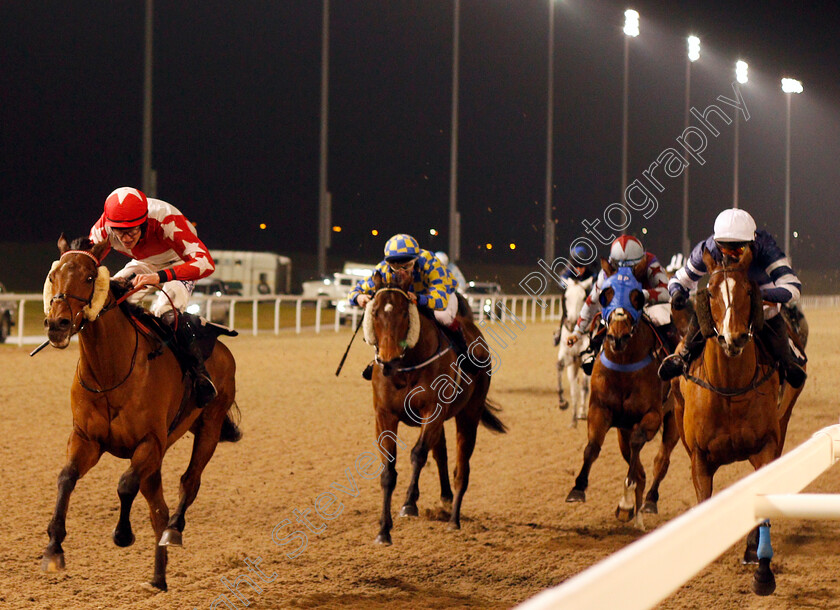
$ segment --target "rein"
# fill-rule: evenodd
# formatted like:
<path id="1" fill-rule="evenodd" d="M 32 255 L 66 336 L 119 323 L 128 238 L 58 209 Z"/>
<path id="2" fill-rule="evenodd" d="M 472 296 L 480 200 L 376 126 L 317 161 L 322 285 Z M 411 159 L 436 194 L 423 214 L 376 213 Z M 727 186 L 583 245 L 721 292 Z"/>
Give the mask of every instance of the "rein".
<path id="1" fill-rule="evenodd" d="M 724 397 L 734 397 L 743 395 L 759 387 L 767 381 L 776 372 L 774 367 L 769 367 L 766 373 L 759 379 L 758 378 L 760 368 L 757 362 L 755 370 L 751 383 L 747 386 L 742 388 L 727 388 L 715 386 L 705 381 L 686 372 L 684 375 L 686 379 L 706 389 Z"/>

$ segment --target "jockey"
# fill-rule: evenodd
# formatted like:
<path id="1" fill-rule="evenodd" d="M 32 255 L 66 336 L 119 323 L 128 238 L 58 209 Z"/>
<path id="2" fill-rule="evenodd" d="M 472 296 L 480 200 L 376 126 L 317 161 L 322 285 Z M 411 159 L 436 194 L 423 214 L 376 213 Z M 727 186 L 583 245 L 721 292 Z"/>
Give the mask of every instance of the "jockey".
<path id="1" fill-rule="evenodd" d="M 459 293 L 464 294 L 467 288 L 467 283 L 463 274 L 457 265 L 451 261 L 446 253 L 442 251 L 435 252 L 435 256 L 453 277 L 456 282 L 456 288 Z"/>
<path id="2" fill-rule="evenodd" d="M 418 242 L 411 235 L 398 234 L 391 237 L 387 242 L 384 249 L 385 260 L 378 264 L 370 277 L 360 280 L 348 296 L 349 303 L 365 308 L 375 293 L 374 276 L 379 275 L 385 284 L 400 283 L 409 277 L 413 278 L 409 293 L 418 306 L 427 307 L 433 311 L 435 319 L 452 344 L 457 355 L 467 355 L 467 345 L 463 330 L 456 316 L 458 308 L 457 282 L 443 264 L 432 252 L 421 249 Z M 479 371 L 467 357 L 462 359 L 461 366 L 466 373 L 475 373 Z M 372 365 L 368 365 L 362 376 L 369 380 L 372 372 Z"/>
<path id="3" fill-rule="evenodd" d="M 632 236 L 622 235 L 613 242 L 610 249 L 609 263 L 615 268 L 622 267 L 633 267 L 645 258 L 647 261 L 646 274 L 641 283 L 646 304 L 664 303 L 668 301 L 667 283 L 669 279 L 654 254 L 645 251 L 641 241 Z M 574 345 L 584 333 L 589 330 L 593 320 L 600 311 L 601 307 L 599 299 L 603 285 L 607 278 L 606 272 L 602 269 L 599 273 L 591 291 L 585 302 L 576 325 L 567 342 L 569 346 Z M 595 359 L 603 342 L 605 332 L 593 333 L 590 345 L 591 353 L 581 365 L 587 375 L 591 374 Z"/>
<path id="4" fill-rule="evenodd" d="M 801 283 L 790 265 L 790 261 L 780 249 L 771 235 L 763 230 L 756 230 L 756 223 L 749 213 L 741 209 L 734 208 L 725 210 L 718 215 L 715 221 L 713 235 L 695 246 L 685 266 L 676 273 L 669 283 L 672 307 L 677 310 L 685 308 L 690 292 L 694 290 L 707 269 L 702 257 L 705 250 L 717 261 L 721 261 L 724 255 L 740 257 L 745 248 L 751 248 L 753 255 L 752 262 L 748 271 L 748 277 L 759 285 L 764 303 L 764 324 L 760 335 L 763 342 L 771 351 L 791 386 L 795 388 L 800 388 L 808 375 L 795 360 L 789 345 L 785 323 L 779 312 L 779 305 L 799 300 Z M 705 339 L 700 332 L 696 314 L 691 319 L 686 335 L 685 345 L 681 351 L 665 359 L 659 369 L 659 376 L 666 381 L 682 374 L 688 370 L 688 366 L 703 350 Z"/>
<path id="5" fill-rule="evenodd" d="M 90 238 L 93 243 L 107 241 L 109 245 L 102 257 L 104 259 L 112 248 L 132 259 L 114 278 L 130 279 L 133 288 L 148 287 L 133 294 L 128 301 L 137 304 L 152 291 L 154 285 L 161 284 L 161 289 L 149 311 L 171 326 L 175 326 L 177 312 L 183 312 L 187 305 L 196 281 L 213 273 L 215 266 L 209 251 L 198 237 L 195 228 L 180 211 L 167 202 L 147 197 L 139 190 L 123 186 L 113 191 L 106 199 L 103 214 L 90 230 Z M 192 360 L 197 403 L 200 408 L 215 398 L 217 391 L 205 367 L 203 355 L 196 340 L 196 329 L 188 316 L 180 316 L 177 322 L 177 340 Z"/>
<path id="6" fill-rule="evenodd" d="M 570 253 L 571 257 L 570 264 L 560 276 L 562 280 L 571 279 L 579 281 L 585 281 L 594 275 L 589 265 L 586 264 L 587 251 L 584 246 L 578 245 Z"/>

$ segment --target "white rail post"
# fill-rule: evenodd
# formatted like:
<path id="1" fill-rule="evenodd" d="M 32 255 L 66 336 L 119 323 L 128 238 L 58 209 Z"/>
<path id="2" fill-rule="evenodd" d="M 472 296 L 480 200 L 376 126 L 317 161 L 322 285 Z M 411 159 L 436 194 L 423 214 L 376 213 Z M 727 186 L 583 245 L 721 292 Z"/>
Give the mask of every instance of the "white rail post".
<path id="1" fill-rule="evenodd" d="M 229 312 L 229 321 L 228 325 L 231 330 L 235 329 L 234 325 L 235 317 L 235 307 L 236 301 L 231 298 L 231 304 Z"/>
<path id="2" fill-rule="evenodd" d="M 316 301 L 316 311 L 315 326 L 315 330 L 316 334 L 320 333 L 321 319 L 321 311 L 322 301 L 320 297 Z"/>
<path id="3" fill-rule="evenodd" d="M 275 299 L 274 316 L 274 334 L 279 336 L 280 324 L 280 312 L 281 300 L 279 297 Z"/>
<path id="4" fill-rule="evenodd" d="M 18 328 L 17 331 L 17 341 L 19 346 L 23 346 L 24 318 L 24 309 L 25 299 L 21 299 L 19 303 L 19 309 L 17 321 Z"/>
<path id="5" fill-rule="evenodd" d="M 302 299 L 298 298 L 296 301 L 296 333 L 299 334 L 301 333 L 301 319 Z"/>
<path id="6" fill-rule="evenodd" d="M 254 299 L 252 306 L 252 332 L 253 336 L 258 336 L 258 300 Z"/>
<path id="7" fill-rule="evenodd" d="M 335 332 L 339 332 L 340 328 L 340 315 L 339 308 L 336 306 L 335 310 L 334 329 Z"/>

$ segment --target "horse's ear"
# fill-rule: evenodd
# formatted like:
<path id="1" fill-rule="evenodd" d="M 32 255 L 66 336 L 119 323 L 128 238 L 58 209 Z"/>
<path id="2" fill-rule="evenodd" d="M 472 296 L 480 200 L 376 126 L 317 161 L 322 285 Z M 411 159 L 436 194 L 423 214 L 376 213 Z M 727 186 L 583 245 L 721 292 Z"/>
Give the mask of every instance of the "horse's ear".
<path id="1" fill-rule="evenodd" d="M 608 277 L 609 276 L 615 274 L 616 270 L 610 263 L 607 258 L 601 257 L 601 267 Z"/>
<path id="2" fill-rule="evenodd" d="M 644 293 L 640 290 L 630 290 L 630 303 L 636 311 L 640 311 L 644 308 L 645 304 L 645 297 Z"/>
<path id="3" fill-rule="evenodd" d="M 642 282 L 646 276 L 648 264 L 647 256 L 645 256 L 634 266 L 633 271 L 635 278 L 640 282 Z"/>
<path id="4" fill-rule="evenodd" d="M 410 273 L 399 283 L 399 288 L 405 291 L 409 291 L 414 281 L 412 272 Z"/>
<path id="5" fill-rule="evenodd" d="M 752 262 L 753 258 L 752 247 L 747 246 L 739 261 L 739 267 L 743 269 L 748 269 Z"/>
<path id="6" fill-rule="evenodd" d="M 105 240 L 93 245 L 91 250 L 91 254 L 101 263 L 106 253 L 109 243 L 107 240 Z"/>
<path id="7" fill-rule="evenodd" d="M 383 280 L 382 276 L 378 271 L 374 271 L 373 275 L 374 291 L 379 291 L 383 284 Z"/>
<path id="8" fill-rule="evenodd" d="M 702 289 L 697 292 L 695 299 L 695 310 L 701 333 L 704 338 L 715 336 L 714 323 L 711 313 L 710 296 L 708 289 Z"/>
<path id="9" fill-rule="evenodd" d="M 755 282 L 751 282 L 750 292 L 751 306 L 751 320 L 752 328 L 755 332 L 759 332 L 762 330 L 764 323 L 764 311 L 763 300 L 760 289 Z"/>
<path id="10" fill-rule="evenodd" d="M 59 250 L 62 255 L 70 249 L 70 244 L 67 239 L 64 233 L 62 232 L 58 240 L 57 245 Z"/>
<path id="11" fill-rule="evenodd" d="M 702 259 L 706 267 L 708 272 L 710 273 L 719 266 L 717 264 L 712 256 L 709 250 L 703 249 Z"/>

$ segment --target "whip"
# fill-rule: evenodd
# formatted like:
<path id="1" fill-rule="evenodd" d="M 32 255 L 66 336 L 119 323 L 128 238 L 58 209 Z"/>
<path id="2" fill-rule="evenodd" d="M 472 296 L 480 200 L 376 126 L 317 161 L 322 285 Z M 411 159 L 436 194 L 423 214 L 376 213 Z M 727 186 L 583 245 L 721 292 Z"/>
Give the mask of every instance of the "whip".
<path id="1" fill-rule="evenodd" d="M 352 344 L 354 339 L 362 325 L 364 320 L 364 313 L 363 313 L 344 354 L 339 364 L 335 374 L 338 377 L 343 366 Z"/>

